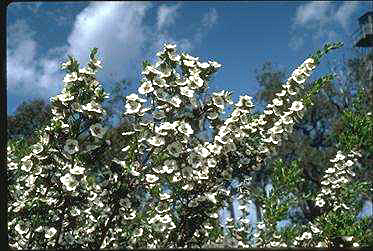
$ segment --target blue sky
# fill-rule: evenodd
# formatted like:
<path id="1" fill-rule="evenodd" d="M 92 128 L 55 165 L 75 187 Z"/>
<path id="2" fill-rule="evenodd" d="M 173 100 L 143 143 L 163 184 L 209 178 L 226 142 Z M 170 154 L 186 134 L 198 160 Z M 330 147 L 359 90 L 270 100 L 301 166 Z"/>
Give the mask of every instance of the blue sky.
<path id="1" fill-rule="evenodd" d="M 155 55 L 165 42 L 175 43 L 178 49 L 200 58 L 200 61 L 215 60 L 223 65 L 210 86 L 212 90 L 233 90 L 233 100 L 237 101 L 239 96 L 246 94 L 254 96 L 259 87 L 255 77 L 255 69 L 259 69 L 265 61 L 270 61 L 278 68 L 290 72 L 301 63 L 311 53 L 329 41 L 343 41 L 346 45 L 344 49 L 334 52 L 327 60 L 339 59 L 352 46 L 351 33 L 357 29 L 357 20 L 369 7 L 367 2 L 292 2 L 254 2 L 250 1 L 228 2 L 99 2 L 36 2 L 26 3 L 18 2 L 10 4 L 7 9 L 7 51 L 7 113 L 12 114 L 23 101 L 41 98 L 47 101 L 62 90 L 62 81 L 64 74 L 58 67 L 69 55 L 74 55 L 83 67 L 87 62 L 90 48 L 98 47 L 99 51 L 98 55 L 103 61 L 104 68 L 97 76 L 108 93 L 114 82 L 123 79 L 132 80 L 131 92 L 136 90 L 140 79 L 141 62 L 147 58 L 154 63 L 156 59 Z M 314 78 L 328 70 L 326 60 L 314 74 Z"/>

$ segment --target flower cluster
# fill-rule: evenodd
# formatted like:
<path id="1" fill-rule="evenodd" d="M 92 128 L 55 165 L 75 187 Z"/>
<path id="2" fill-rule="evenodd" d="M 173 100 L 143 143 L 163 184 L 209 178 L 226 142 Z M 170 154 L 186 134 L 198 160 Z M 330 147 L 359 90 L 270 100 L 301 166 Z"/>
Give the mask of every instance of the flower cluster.
<path id="1" fill-rule="evenodd" d="M 241 96 L 228 120 L 222 122 L 219 115 L 231 101 L 231 93 L 226 91 L 216 92 L 203 103 L 199 95 L 208 89 L 208 82 L 221 65 L 214 61 L 200 62 L 198 58 L 183 53 L 179 56 L 175 50 L 175 45 L 166 44 L 162 52 L 156 53 L 160 60 L 153 65 L 147 65 L 142 73 L 143 77 L 138 91 L 144 98 L 134 93 L 126 97 L 125 116 L 134 116 L 136 121 L 131 130 L 121 133 L 130 143 L 122 149 L 128 156 L 124 159 L 113 158 L 112 163 L 99 164 L 90 162 L 96 157 L 96 150 L 107 146 L 106 129 L 101 125 L 106 113 L 101 104 L 107 96 L 95 78 L 96 69 L 101 68 L 100 61 L 95 57 L 96 49 L 91 52 L 89 65 L 81 70 L 73 57 L 61 67 L 69 71 L 64 80 L 64 88 L 61 94 L 51 99 L 54 117 L 50 124 L 40 136 L 40 142 L 32 146 L 32 152 L 19 160 L 11 152 L 15 149 L 8 148 L 8 168 L 20 175 L 19 182 L 12 189 L 11 196 L 14 201 L 8 208 L 10 215 L 15 218 L 9 222 L 10 234 L 14 240 L 11 245 L 17 248 L 25 248 L 30 239 L 38 239 L 41 246 L 78 245 L 89 247 L 90 243 L 97 243 L 97 248 L 117 247 L 123 243 L 128 247 L 182 247 L 198 243 L 202 245 L 211 245 L 221 240 L 223 232 L 219 224 L 218 209 L 223 206 L 223 201 L 231 199 L 230 191 L 226 189 L 226 184 L 232 177 L 234 171 L 259 170 L 262 162 L 271 149 L 279 145 L 282 137 L 291 131 L 296 117 L 301 117 L 304 108 L 302 100 L 291 100 L 315 68 L 315 62 L 311 57 L 294 71 L 284 88 L 267 108 L 264 114 L 254 119 L 250 114 L 253 105 L 251 96 Z M 37 203 L 52 208 L 43 214 L 48 220 L 40 220 L 37 227 L 19 214 L 26 208 Z M 234 219 L 227 219 L 228 225 L 245 244 L 249 223 L 242 217 L 239 223 L 241 227 L 237 229 L 231 223 Z M 203 142 L 196 136 L 202 129 L 206 121 L 210 123 L 214 132 L 213 142 Z M 150 195 L 144 208 L 139 207 L 142 198 L 138 194 L 145 191 Z M 123 168 L 118 172 L 112 168 L 114 163 Z M 242 198 L 249 201 L 250 195 L 245 191 Z M 147 121 L 145 114 L 151 115 L 155 120 Z M 164 185 L 170 186 L 171 194 L 164 189 Z"/>
<path id="2" fill-rule="evenodd" d="M 352 166 L 356 164 L 357 157 L 361 157 L 361 154 L 353 151 L 349 154 L 347 156 L 343 155 L 341 151 L 338 151 L 334 159 L 331 159 L 330 162 L 334 163 L 334 166 L 329 168 L 325 170 L 325 174 L 322 178 L 321 183 L 322 186 L 321 193 L 317 195 L 316 200 L 316 206 L 321 208 L 325 206 L 327 200 L 330 202 L 330 206 L 334 208 L 332 209 L 335 211 L 341 208 L 347 210 L 351 209 L 342 201 L 339 201 L 338 191 L 347 183 L 351 182 L 351 177 L 355 177 L 355 173 L 351 169 Z"/>

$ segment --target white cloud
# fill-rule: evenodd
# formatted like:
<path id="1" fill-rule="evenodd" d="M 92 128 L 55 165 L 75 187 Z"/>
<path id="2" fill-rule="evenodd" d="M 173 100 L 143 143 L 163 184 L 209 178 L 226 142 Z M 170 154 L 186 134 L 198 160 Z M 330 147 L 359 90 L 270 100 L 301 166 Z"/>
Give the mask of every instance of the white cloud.
<path id="1" fill-rule="evenodd" d="M 204 15 L 202 20 L 202 24 L 207 27 L 210 28 L 217 23 L 218 18 L 218 14 L 215 8 L 212 8 L 211 10 Z"/>
<path id="2" fill-rule="evenodd" d="M 341 5 L 335 15 L 335 18 L 346 31 L 348 28 L 348 24 L 352 22 L 351 17 L 357 9 L 358 5 L 359 7 L 359 2 L 353 1 L 346 1 Z"/>
<path id="3" fill-rule="evenodd" d="M 199 44 L 202 42 L 203 38 L 208 31 L 217 23 L 218 18 L 218 14 L 216 10 L 216 9 L 213 8 L 203 15 L 201 21 L 202 25 L 199 25 L 196 29 L 196 31 L 194 35 L 194 43 Z"/>
<path id="4" fill-rule="evenodd" d="M 301 49 L 305 45 L 304 41 L 308 41 L 307 44 L 312 44 L 312 46 L 318 48 L 326 42 L 341 41 L 348 39 L 351 32 L 349 29 L 349 25 L 353 24 L 354 20 L 352 20 L 360 4 L 359 2 L 342 2 L 340 5 L 335 2 L 325 1 L 312 1 L 299 6 L 296 10 L 292 26 L 290 32 L 291 35 L 289 43 L 289 47 L 296 50 Z"/>
<path id="5" fill-rule="evenodd" d="M 306 25 L 316 21 L 317 22 L 323 23 L 327 22 L 330 16 L 329 17 L 329 12 L 332 5 L 332 3 L 328 1 L 313 1 L 306 4 L 299 6 L 296 11 L 295 22 L 295 24 L 300 25 Z"/>
<path id="6" fill-rule="evenodd" d="M 196 21 L 190 24 L 194 31 L 191 37 L 185 37 L 177 39 L 168 32 L 167 29 L 162 29 L 157 33 L 151 32 L 149 35 L 148 40 L 153 42 L 150 47 L 154 50 L 148 50 L 149 54 L 146 54 L 146 58 L 153 62 L 157 60 L 155 53 L 161 49 L 162 49 L 164 43 L 172 43 L 177 45 L 177 49 L 184 52 L 191 53 L 194 48 L 200 44 L 201 44 L 204 37 L 211 28 L 217 23 L 218 15 L 217 11 L 215 9 L 211 9 L 203 15 L 200 20 L 196 20 Z M 177 9 L 179 8 L 179 4 L 178 6 L 172 9 L 175 16 L 176 18 Z M 158 20 L 157 24 L 159 24 L 159 14 L 158 16 Z M 166 8 L 171 8 L 170 6 Z M 173 23 L 175 21 L 170 21 Z"/>
<path id="7" fill-rule="evenodd" d="M 217 20 L 216 10 L 211 11 L 189 25 L 197 27 L 191 37 L 182 36 L 176 37 L 165 29 L 154 33 L 161 21 L 161 27 L 175 25 L 172 19 L 176 17 L 178 6 L 166 7 L 170 11 L 166 15 L 164 6 L 160 7 L 158 22 L 150 24 L 144 22 L 152 3 L 126 2 L 93 2 L 83 9 L 75 18 L 65 46 L 48 48 L 42 48 L 43 44 L 37 44 L 35 38 L 37 33 L 24 22 L 18 22 L 7 27 L 7 39 L 8 43 L 7 50 L 7 78 L 9 97 L 17 95 L 19 99 L 26 99 L 43 96 L 46 100 L 50 97 L 56 95 L 62 88 L 62 81 L 64 73 L 59 68 L 60 63 L 65 60 L 67 55 L 71 55 L 76 58 L 82 67 L 88 62 L 90 48 L 98 47 L 98 56 L 103 62 L 103 70 L 99 71 L 97 78 L 105 83 L 110 79 L 108 75 L 115 75 L 115 81 L 125 79 L 134 80 L 140 76 L 142 60 L 148 59 L 154 62 L 156 53 L 163 47 L 163 42 L 175 43 L 179 51 L 184 51 L 192 53 L 193 48 L 201 42 L 203 37 Z M 159 21 L 162 15 L 168 16 L 167 20 Z M 42 55 L 43 49 L 49 51 Z"/>
<path id="8" fill-rule="evenodd" d="M 24 97 L 40 97 L 45 94 L 54 94 L 61 79 L 61 73 L 58 69 L 58 64 L 56 59 L 50 58 L 45 62 L 38 60 L 38 51 L 39 47 L 34 39 L 35 33 L 28 25 L 25 21 L 21 20 L 9 26 L 7 34 L 7 53 L 6 57 L 7 63 L 7 91 L 11 93 L 15 93 L 19 96 Z"/>
<path id="9" fill-rule="evenodd" d="M 148 32 L 146 28 L 143 24 L 143 19 L 149 6 L 147 3 L 141 4 L 137 2 L 93 2 L 76 16 L 74 27 L 68 38 L 68 42 L 69 46 L 68 53 L 74 56 L 80 62 L 85 65 L 87 62 L 90 49 L 96 46 L 99 50 L 98 56 L 103 60 L 103 72 L 117 74 L 121 78 L 129 78 L 128 74 L 133 73 L 139 58 L 146 45 Z"/>
<path id="10" fill-rule="evenodd" d="M 299 50 L 304 44 L 304 40 L 303 36 L 294 36 L 290 38 L 289 47 L 293 49 L 294 50 Z"/>
<path id="11" fill-rule="evenodd" d="M 167 26 L 168 26 L 174 23 L 178 13 L 177 12 L 178 8 L 179 10 L 180 5 L 168 6 L 163 5 L 159 7 L 157 15 L 157 26 L 158 30 L 161 30 L 167 28 Z"/>

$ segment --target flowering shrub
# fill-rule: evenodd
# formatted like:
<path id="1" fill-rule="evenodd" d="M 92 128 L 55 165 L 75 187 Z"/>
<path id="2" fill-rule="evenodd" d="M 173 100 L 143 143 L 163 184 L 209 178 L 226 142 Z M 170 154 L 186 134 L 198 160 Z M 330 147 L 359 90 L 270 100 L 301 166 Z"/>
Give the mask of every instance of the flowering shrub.
<path id="1" fill-rule="evenodd" d="M 144 64 L 143 78 L 138 91 L 141 96 L 134 93 L 126 97 L 125 116 L 133 116 L 135 122 L 131 130 L 122 132 L 128 143 L 122 150 L 126 158 L 102 159 L 100 153 L 110 149 L 111 142 L 102 123 L 106 113 L 100 104 L 108 97 L 94 77 L 101 63 L 96 57 L 97 49 L 92 50 L 88 66 L 81 69 L 73 57 L 61 66 L 69 72 L 64 79 L 65 86 L 61 94 L 51 98 L 53 118 L 49 126 L 40 131 L 40 142 L 30 147 L 26 154 L 17 152 L 15 145 L 8 145 L 8 169 L 17 179 L 10 183 L 9 190 L 8 225 L 11 247 L 20 248 L 82 247 L 86 248 L 125 247 L 173 247 L 212 246 L 222 242 L 224 234 L 219 222 L 218 210 L 231 200 L 231 193 L 226 187 L 234 176 L 243 184 L 240 188 L 242 202 L 247 203 L 255 194 L 250 185 L 250 176 L 260 172 L 267 156 L 271 155 L 284 137 L 291 133 L 294 123 L 303 116 L 304 109 L 312 104 L 311 97 L 325 84 L 331 81 L 332 76 L 328 75 L 317 80 L 311 92 L 301 98 L 300 93 L 303 84 L 318 64 L 321 57 L 332 49 L 338 48 L 340 44 L 329 44 L 295 70 L 287 82 L 261 115 L 252 117 L 251 111 L 254 106 L 250 96 L 241 96 L 230 116 L 224 121 L 220 114 L 231 101 L 231 93 L 226 91 L 216 92 L 206 99 L 202 99 L 202 95 L 208 88 L 208 82 L 221 65 L 214 61 L 200 62 L 198 58 L 183 53 L 179 56 L 175 51 L 175 45 L 166 44 L 162 52 L 157 53 L 159 60 L 155 65 Z M 277 219 L 273 210 L 284 212 L 286 208 L 272 198 L 268 201 L 261 195 L 263 202 L 273 204 L 263 215 L 265 220 L 257 227 L 264 230 L 254 234 L 259 246 L 303 245 L 310 246 L 318 245 L 310 232 L 304 232 L 292 243 L 272 239 L 286 239 L 289 234 L 270 236 L 274 231 L 273 224 Z M 227 219 L 229 232 L 238 241 L 237 246 L 246 247 L 251 246 L 248 235 L 252 230 L 244 215 L 236 225 L 232 219 Z M 207 125 L 211 127 L 213 139 L 205 142 L 201 135 Z M 323 238 L 322 223 L 310 226 L 312 231 Z M 341 184 L 334 189 L 343 188 L 349 181 L 347 175 L 337 179 Z M 321 196 L 316 198 L 319 207 L 323 207 L 327 200 Z M 348 164 L 339 164 L 345 169 L 357 163 L 351 160 Z M 146 204 L 142 204 L 144 191 L 148 194 Z M 332 203 L 338 198 L 331 198 L 327 205 L 339 205 Z M 335 176 L 325 176 L 326 183 Z M 164 185 L 168 186 L 171 193 L 164 189 Z M 339 153 L 338 160 L 345 156 Z M 291 234 L 300 233 L 299 229 Z"/>

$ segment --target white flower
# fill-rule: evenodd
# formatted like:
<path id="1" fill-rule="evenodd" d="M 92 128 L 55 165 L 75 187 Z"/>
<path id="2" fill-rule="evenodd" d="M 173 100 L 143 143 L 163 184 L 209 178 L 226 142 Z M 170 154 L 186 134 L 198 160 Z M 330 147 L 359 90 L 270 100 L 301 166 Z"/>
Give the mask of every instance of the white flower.
<path id="1" fill-rule="evenodd" d="M 281 92 L 275 94 L 276 96 L 281 97 L 285 96 L 286 94 L 286 90 L 282 90 Z"/>
<path id="2" fill-rule="evenodd" d="M 70 65 L 71 65 L 72 62 L 70 60 L 66 62 L 61 64 L 61 69 L 65 69 Z"/>
<path id="3" fill-rule="evenodd" d="M 276 125 L 269 129 L 270 132 L 274 134 L 279 134 L 283 133 L 284 130 L 283 129 L 281 126 L 276 126 Z"/>
<path id="4" fill-rule="evenodd" d="M 65 104 L 67 102 L 65 101 L 70 101 L 74 99 L 74 95 L 73 97 L 70 93 L 63 93 L 59 95 L 57 95 L 57 97 L 61 102 Z"/>
<path id="5" fill-rule="evenodd" d="M 297 111 L 301 111 L 303 108 L 303 103 L 300 101 L 295 101 L 291 104 L 293 105 L 289 108 L 289 110 L 297 112 Z"/>
<path id="6" fill-rule="evenodd" d="M 183 60 L 183 64 L 188 67 L 194 67 L 195 61 L 185 60 Z"/>
<path id="7" fill-rule="evenodd" d="M 158 174 L 162 174 L 165 173 L 164 167 L 162 166 L 155 166 L 157 167 L 153 167 L 152 170 Z"/>
<path id="8" fill-rule="evenodd" d="M 135 237 L 139 237 L 143 235 L 143 229 L 142 228 L 138 228 L 133 232 L 133 236 Z"/>
<path id="9" fill-rule="evenodd" d="M 293 124 L 294 122 L 291 116 L 287 115 L 283 116 L 281 116 L 281 120 L 283 124 L 288 125 Z"/>
<path id="10" fill-rule="evenodd" d="M 184 135 L 188 136 L 192 134 L 193 134 L 193 130 L 190 125 L 186 122 L 181 122 L 179 126 L 177 128 L 179 132 L 184 134 Z"/>
<path id="11" fill-rule="evenodd" d="M 133 93 L 128 96 L 126 96 L 126 100 L 129 101 L 133 101 L 140 102 L 142 103 L 147 101 L 145 99 L 141 99 L 137 94 Z"/>
<path id="12" fill-rule="evenodd" d="M 199 76 L 195 75 L 191 75 L 189 78 L 190 81 L 194 83 L 199 87 L 202 87 L 203 85 L 203 81 Z"/>
<path id="13" fill-rule="evenodd" d="M 18 165 L 16 163 L 12 162 L 6 164 L 8 165 L 7 166 L 8 170 L 14 170 L 18 168 Z M 7 161 L 9 162 L 9 160 Z"/>
<path id="14" fill-rule="evenodd" d="M 31 175 L 25 180 L 26 184 L 25 183 L 26 187 L 33 187 L 34 184 L 37 177 L 33 175 Z"/>
<path id="15" fill-rule="evenodd" d="M 160 200 L 166 200 L 170 198 L 171 197 L 170 194 L 166 193 L 160 193 Z"/>
<path id="16" fill-rule="evenodd" d="M 94 66 L 98 68 L 102 69 L 101 61 L 97 59 L 95 59 L 91 61 Z"/>
<path id="17" fill-rule="evenodd" d="M 309 58 L 305 60 L 302 65 L 304 65 L 309 71 L 313 71 L 311 70 L 315 69 L 316 66 L 314 60 L 315 59 Z"/>
<path id="18" fill-rule="evenodd" d="M 215 144 L 211 144 L 207 145 L 207 147 L 211 153 L 214 153 L 216 155 L 220 155 L 222 148 L 222 146 Z"/>
<path id="19" fill-rule="evenodd" d="M 138 89 L 139 93 L 141 94 L 145 94 L 150 93 L 154 91 L 154 89 L 151 82 L 149 81 L 145 81 Z"/>
<path id="20" fill-rule="evenodd" d="M 148 138 L 148 143 L 154 146 L 160 146 L 165 144 L 165 141 L 163 137 L 158 136 L 155 136 L 151 137 L 149 140 Z"/>
<path id="21" fill-rule="evenodd" d="M 312 225 L 311 224 L 311 228 L 312 232 L 316 233 L 320 233 L 322 231 L 316 227 Z"/>
<path id="22" fill-rule="evenodd" d="M 258 223 L 257 228 L 260 229 L 264 229 L 265 228 L 265 224 L 263 223 Z"/>
<path id="23" fill-rule="evenodd" d="M 70 173 L 75 175 L 79 175 L 84 173 L 85 169 L 84 167 L 78 166 L 76 163 L 74 167 L 75 168 L 70 169 Z"/>
<path id="24" fill-rule="evenodd" d="M 163 91 L 165 90 L 159 89 L 157 90 L 155 90 L 154 93 L 157 99 L 161 100 L 162 101 L 166 101 L 168 100 L 168 96 L 167 92 Z"/>
<path id="25" fill-rule="evenodd" d="M 131 220 L 135 218 L 136 216 L 136 211 L 132 210 L 129 216 L 125 215 L 124 216 L 123 218 L 126 220 Z"/>
<path id="26" fill-rule="evenodd" d="M 52 227 L 46 231 L 45 234 L 45 238 L 49 239 L 53 237 L 57 232 L 57 230 L 53 227 Z"/>
<path id="27" fill-rule="evenodd" d="M 253 103 L 252 102 L 252 97 L 251 97 L 247 95 L 243 95 L 245 96 L 240 96 L 239 102 L 236 104 L 235 105 L 235 106 L 240 107 L 248 107 L 246 108 L 254 107 Z"/>
<path id="28" fill-rule="evenodd" d="M 170 174 L 175 170 L 177 166 L 177 162 L 174 160 L 166 160 L 164 163 L 163 169 L 166 173 Z"/>
<path id="29" fill-rule="evenodd" d="M 160 111 L 155 111 L 153 112 L 153 116 L 154 118 L 159 120 L 165 118 L 166 116 L 164 111 L 162 110 L 158 110 Z"/>
<path id="30" fill-rule="evenodd" d="M 167 66 L 168 65 L 162 64 L 161 65 L 161 73 L 160 78 L 167 78 L 171 76 L 172 70 L 172 69 Z"/>
<path id="31" fill-rule="evenodd" d="M 170 50 L 171 51 L 175 49 L 176 47 L 176 45 L 174 44 L 168 44 L 164 43 L 164 46 L 166 50 Z"/>
<path id="32" fill-rule="evenodd" d="M 185 59 L 190 60 L 198 61 L 200 59 L 197 57 L 193 57 L 190 55 L 186 53 L 182 53 L 182 55 Z"/>
<path id="33" fill-rule="evenodd" d="M 180 88 L 180 94 L 184 96 L 186 96 L 190 98 L 192 98 L 194 94 L 194 90 L 190 89 L 189 86 L 183 86 L 181 87 Z"/>
<path id="34" fill-rule="evenodd" d="M 18 224 L 15 226 L 15 230 L 21 235 L 23 235 L 28 232 L 29 232 L 29 229 L 27 227 L 23 227 L 25 228 L 23 231 L 21 226 L 22 225 Z"/>
<path id="35" fill-rule="evenodd" d="M 199 204 L 200 203 L 196 200 L 192 200 L 188 203 L 188 207 L 197 207 Z"/>
<path id="36" fill-rule="evenodd" d="M 157 69 L 152 66 L 147 66 L 143 72 L 141 74 L 146 76 L 150 78 L 155 77 L 153 76 L 161 75 L 161 72 L 157 70 Z"/>
<path id="37" fill-rule="evenodd" d="M 92 136 L 100 138 L 103 138 L 104 135 L 107 130 L 107 128 L 101 127 L 103 126 L 99 123 L 97 123 L 92 125 L 91 124 L 90 129 Z"/>
<path id="38" fill-rule="evenodd" d="M 70 74 L 66 74 L 66 76 L 64 78 L 63 82 L 66 83 L 73 82 L 77 80 L 78 80 L 77 72 L 73 72 Z"/>
<path id="39" fill-rule="evenodd" d="M 217 193 L 208 193 L 207 196 L 208 200 L 209 200 L 215 204 L 217 203 L 216 196 L 215 198 L 216 194 Z"/>
<path id="40" fill-rule="evenodd" d="M 210 154 L 210 152 L 206 148 L 201 146 L 200 144 L 199 146 L 195 148 L 195 151 L 199 154 L 204 158 L 207 158 Z"/>
<path id="41" fill-rule="evenodd" d="M 322 188 L 321 193 L 324 193 L 322 194 L 327 195 L 331 193 L 331 190 L 328 188 Z"/>
<path id="42" fill-rule="evenodd" d="M 95 72 L 90 68 L 81 68 L 83 69 L 79 69 L 79 73 L 90 75 L 95 75 Z"/>
<path id="43" fill-rule="evenodd" d="M 323 207 L 325 205 L 325 201 L 323 199 L 319 198 L 315 200 L 317 201 L 316 202 L 315 205 L 319 207 Z"/>
<path id="44" fill-rule="evenodd" d="M 325 170 L 325 172 L 331 174 L 335 172 L 336 171 L 335 168 L 327 168 L 329 169 Z"/>
<path id="45" fill-rule="evenodd" d="M 215 68 L 220 68 L 221 66 L 222 65 L 214 61 L 208 61 L 210 65 L 214 67 Z"/>
<path id="46" fill-rule="evenodd" d="M 342 239 L 348 242 L 351 242 L 353 240 L 353 236 L 342 236 Z"/>
<path id="47" fill-rule="evenodd" d="M 195 153 L 196 152 L 190 152 L 190 153 L 187 158 L 188 163 L 194 167 L 196 167 L 200 165 L 201 164 L 200 160 L 201 162 L 201 157 L 200 155 Z"/>
<path id="48" fill-rule="evenodd" d="M 168 149 L 169 154 L 173 155 L 175 157 L 179 157 L 180 151 L 181 153 L 182 145 L 178 142 L 176 141 L 167 146 L 167 151 Z"/>
<path id="49" fill-rule="evenodd" d="M 150 174 L 146 174 L 146 181 L 150 183 L 154 183 L 155 182 L 159 179 L 157 176 Z"/>
<path id="50" fill-rule="evenodd" d="M 197 62 L 198 67 L 203 68 L 201 69 L 206 69 L 210 67 L 210 64 L 206 62 L 200 63 L 202 62 Z"/>
<path id="51" fill-rule="evenodd" d="M 137 113 L 139 112 L 141 108 L 141 104 L 139 102 L 133 101 L 128 101 L 125 106 L 126 110 L 126 114 L 132 114 Z"/>
<path id="52" fill-rule="evenodd" d="M 88 103 L 87 104 L 82 106 L 82 109 L 88 111 L 92 111 L 98 113 L 102 113 L 103 111 L 102 107 L 97 102 L 93 101 L 92 101 Z"/>
<path id="53" fill-rule="evenodd" d="M 344 160 L 345 158 L 345 157 L 340 150 L 339 152 L 338 150 L 336 157 L 335 158 L 339 160 Z"/>
<path id="54" fill-rule="evenodd" d="M 309 232 L 305 232 L 303 233 L 301 238 L 304 239 L 311 239 L 312 238 L 312 234 Z"/>
<path id="55" fill-rule="evenodd" d="M 160 218 L 160 221 L 164 224 L 170 223 L 172 220 L 170 216 L 166 214 L 166 215 Z"/>
<path id="56" fill-rule="evenodd" d="M 68 173 L 66 174 L 60 178 L 60 181 L 65 185 L 67 190 L 70 191 L 74 191 L 75 189 L 78 185 L 79 184 L 71 174 Z"/>
<path id="57" fill-rule="evenodd" d="M 347 167 L 351 167 L 354 163 L 352 160 L 348 160 L 345 164 Z"/>
<path id="58" fill-rule="evenodd" d="M 306 77 L 300 69 L 296 69 L 293 73 L 292 75 L 292 79 L 299 84 L 303 84 L 305 82 L 306 78 Z"/>
<path id="59" fill-rule="evenodd" d="M 272 100 L 273 105 L 278 106 L 282 106 L 283 105 L 283 101 L 280 99 L 276 98 Z"/>
<path id="60" fill-rule="evenodd" d="M 161 216 L 157 214 L 158 215 L 156 215 L 148 221 L 149 224 L 153 224 L 159 221 L 161 217 Z"/>
<path id="61" fill-rule="evenodd" d="M 207 113 L 207 118 L 211 120 L 213 120 L 217 119 L 219 114 L 218 113 L 218 112 L 212 110 Z"/>
<path id="62" fill-rule="evenodd" d="M 64 149 L 67 153 L 72 154 L 73 154 L 79 151 L 78 141 L 73 139 L 68 139 L 65 144 Z"/>
<path id="63" fill-rule="evenodd" d="M 193 185 L 191 184 L 187 184 L 183 186 L 182 185 L 182 189 L 187 191 L 191 191 L 193 189 Z"/>
<path id="64" fill-rule="evenodd" d="M 297 91 L 298 90 L 289 84 L 286 85 L 283 85 L 284 89 L 285 87 L 290 96 L 296 95 Z"/>
<path id="65" fill-rule="evenodd" d="M 178 95 L 177 95 L 173 97 L 170 102 L 173 106 L 178 107 L 180 107 L 180 105 L 182 102 L 182 101 L 179 97 Z"/>
<path id="66" fill-rule="evenodd" d="M 217 160 L 216 162 L 215 158 L 209 158 L 207 161 L 208 166 L 211 167 L 215 167 L 217 164 Z"/>
<path id="67" fill-rule="evenodd" d="M 213 98 L 212 96 L 213 103 L 214 105 L 222 110 L 224 109 L 224 99 L 223 97 L 219 95 L 215 95 L 215 93 L 213 93 Z"/>
<path id="68" fill-rule="evenodd" d="M 171 51 L 167 53 L 170 59 L 171 60 L 177 62 L 179 62 L 181 58 L 179 54 L 178 56 L 175 52 L 171 52 Z"/>
<path id="69" fill-rule="evenodd" d="M 23 161 L 22 162 L 23 165 L 21 166 L 21 170 L 28 172 L 30 171 L 33 165 L 33 164 L 32 160 L 28 159 L 27 159 Z"/>
<path id="70" fill-rule="evenodd" d="M 328 180 L 325 180 L 321 181 L 321 184 L 325 186 L 329 185 L 330 183 L 330 181 Z"/>

